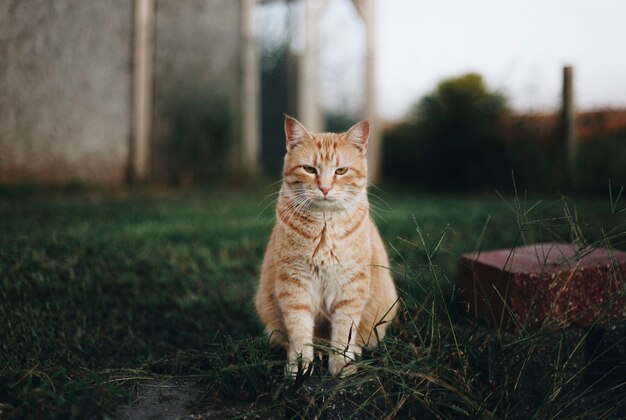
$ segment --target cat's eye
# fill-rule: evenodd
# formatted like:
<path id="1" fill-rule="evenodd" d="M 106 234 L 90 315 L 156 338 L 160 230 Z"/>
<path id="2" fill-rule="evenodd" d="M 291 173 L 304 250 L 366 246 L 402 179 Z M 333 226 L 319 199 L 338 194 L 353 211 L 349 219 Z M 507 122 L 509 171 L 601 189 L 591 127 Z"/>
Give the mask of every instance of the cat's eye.
<path id="1" fill-rule="evenodd" d="M 342 175 L 346 173 L 348 169 L 347 167 L 342 167 L 344 168 L 339 168 L 334 172 L 338 175 Z"/>
<path id="2" fill-rule="evenodd" d="M 303 165 L 302 168 L 307 172 L 313 174 L 317 173 L 317 172 L 316 168 L 307 165 Z"/>

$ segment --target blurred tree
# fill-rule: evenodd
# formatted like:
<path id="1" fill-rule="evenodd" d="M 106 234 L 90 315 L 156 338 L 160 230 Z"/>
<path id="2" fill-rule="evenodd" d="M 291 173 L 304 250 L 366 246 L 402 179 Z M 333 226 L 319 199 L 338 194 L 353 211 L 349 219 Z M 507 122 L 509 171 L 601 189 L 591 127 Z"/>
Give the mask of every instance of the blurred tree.
<path id="1" fill-rule="evenodd" d="M 348 130 L 352 126 L 361 120 L 358 115 L 356 115 L 347 111 L 343 112 L 339 111 L 331 111 L 325 113 L 325 127 L 327 132 L 335 132 L 339 133 Z"/>
<path id="2" fill-rule="evenodd" d="M 387 135 L 384 170 L 389 178 L 397 182 L 416 184 L 424 187 L 463 190 L 510 186 L 510 167 L 502 127 L 507 110 L 506 99 L 499 93 L 489 91 L 480 75 L 471 73 L 442 81 L 433 92 L 421 99 L 414 108 L 406 124 L 399 125 Z"/>
<path id="3" fill-rule="evenodd" d="M 509 114 L 504 125 L 503 130 L 508 150 L 510 164 L 515 176 L 516 183 L 519 188 L 528 188 L 533 191 L 553 191 L 558 190 L 568 182 L 567 177 L 568 173 L 562 169 L 565 165 L 557 118 L 552 115 L 531 114 L 527 115 L 517 115 Z"/>
<path id="4" fill-rule="evenodd" d="M 578 191 L 589 193 L 602 194 L 606 194 L 607 187 L 610 179 L 611 184 L 615 190 L 619 191 L 622 186 L 626 186 L 626 130 L 607 136 L 595 138 L 582 143 L 579 146 L 578 156 L 576 164 L 576 178 Z"/>
<path id="5" fill-rule="evenodd" d="M 261 154 L 263 167 L 267 174 L 274 176 L 280 173 L 285 149 L 285 143 L 282 113 L 293 113 L 290 101 L 290 79 L 291 66 L 296 61 L 292 59 L 288 43 L 286 41 L 274 46 L 266 47 L 262 50 L 261 73 L 261 125 L 262 147 Z"/>
<path id="6" fill-rule="evenodd" d="M 160 147 L 160 156 L 166 157 L 160 170 L 159 177 L 175 184 L 189 186 L 199 183 L 210 183 L 236 173 L 229 158 L 232 142 L 233 118 L 228 100 L 215 94 L 210 87 L 180 83 L 177 90 L 168 96 L 169 100 L 164 106 L 163 114 L 169 117 L 168 126 L 161 128 L 168 133 Z"/>

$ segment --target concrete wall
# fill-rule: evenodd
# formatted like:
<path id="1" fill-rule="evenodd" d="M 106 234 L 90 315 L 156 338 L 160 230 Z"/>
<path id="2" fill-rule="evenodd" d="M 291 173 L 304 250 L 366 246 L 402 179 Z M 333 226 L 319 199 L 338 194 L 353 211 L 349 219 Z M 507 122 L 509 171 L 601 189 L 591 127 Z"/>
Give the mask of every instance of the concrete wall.
<path id="1" fill-rule="evenodd" d="M 241 86 L 241 37 L 240 32 L 241 0 L 157 0 L 156 6 L 154 119 L 153 136 L 151 147 L 150 170 L 152 179 L 187 183 L 217 175 L 233 160 L 223 158 L 237 153 L 240 135 L 239 125 Z"/>
<path id="2" fill-rule="evenodd" d="M 80 180 L 92 183 L 118 183 L 124 180 L 128 163 L 128 145 L 130 132 L 132 25 L 133 2 L 129 0 L 86 1 L 80 0 L 1 0 L 0 8 L 0 183 L 13 183 L 34 181 L 50 183 Z"/>
<path id="3" fill-rule="evenodd" d="M 127 177 L 130 161 L 133 59 L 133 26 L 134 0 L 0 0 L 0 183 L 42 182 L 55 183 L 82 181 L 93 184 L 121 184 Z M 156 16 L 154 30 L 154 82 L 152 136 L 148 153 L 148 180 L 184 182 L 218 175 L 236 160 L 231 158 L 239 153 L 241 141 L 241 14 L 242 0 L 156 0 Z"/>

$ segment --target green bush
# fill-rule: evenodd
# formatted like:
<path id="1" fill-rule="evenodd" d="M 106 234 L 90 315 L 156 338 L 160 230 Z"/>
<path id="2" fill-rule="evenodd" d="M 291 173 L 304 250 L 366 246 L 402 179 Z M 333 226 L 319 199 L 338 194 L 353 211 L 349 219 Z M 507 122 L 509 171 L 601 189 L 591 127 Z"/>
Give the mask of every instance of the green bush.
<path id="1" fill-rule="evenodd" d="M 579 190 L 587 192 L 596 192 L 605 193 L 609 180 L 614 187 L 618 187 L 626 185 L 626 131 L 608 138 L 598 139 L 593 139 L 582 143 L 578 146 L 575 179 L 576 186 Z"/>
<path id="2" fill-rule="evenodd" d="M 559 140 L 559 131 L 555 120 L 543 120 L 528 116 L 515 116 L 511 115 L 504 129 L 510 166 L 510 170 L 514 173 L 516 184 L 522 188 L 534 191 L 544 191 L 558 189 L 567 182 L 567 172 L 564 151 Z"/>
<path id="3" fill-rule="evenodd" d="M 383 166 L 386 180 L 425 189 L 469 191 L 498 189 L 509 190 L 515 185 L 510 181 L 513 173 L 517 188 L 536 192 L 559 191 L 604 193 L 610 179 L 613 186 L 618 188 L 626 183 L 626 131 L 612 136 L 587 140 L 579 145 L 573 174 L 568 166 L 566 148 L 562 141 L 557 117 L 537 115 L 515 115 L 510 112 L 502 95 L 488 90 L 479 74 L 468 74 L 442 81 L 433 92 L 421 99 L 407 119 L 385 132 Z"/>
<path id="4" fill-rule="evenodd" d="M 509 185 L 510 181 L 510 166 L 505 146 L 502 127 L 507 108 L 505 97 L 496 92 L 489 91 L 480 75 L 472 73 L 442 81 L 434 91 L 420 100 L 406 123 L 390 133 L 386 140 L 384 169 L 387 176 L 393 181 L 440 189 L 462 190 Z"/>

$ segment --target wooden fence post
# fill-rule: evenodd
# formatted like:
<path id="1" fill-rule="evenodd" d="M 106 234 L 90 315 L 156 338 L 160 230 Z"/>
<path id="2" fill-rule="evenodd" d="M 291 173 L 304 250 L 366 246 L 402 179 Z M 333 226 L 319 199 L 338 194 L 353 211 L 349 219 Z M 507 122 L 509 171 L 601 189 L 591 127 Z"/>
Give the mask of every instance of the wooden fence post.
<path id="1" fill-rule="evenodd" d="M 259 76 L 258 60 L 254 30 L 253 9 L 257 0 L 242 0 L 241 5 L 241 27 L 242 49 L 241 57 L 242 73 L 242 84 L 240 104 L 241 114 L 240 118 L 241 124 L 241 162 L 243 166 L 243 172 L 249 175 L 257 173 L 259 169 L 259 157 L 260 153 L 259 140 L 260 136 L 259 83 Z"/>
<path id="2" fill-rule="evenodd" d="M 375 59 L 376 55 L 375 34 L 375 0 L 352 0 L 364 23 L 366 35 L 366 47 L 365 70 L 366 86 L 365 113 L 370 123 L 370 136 L 367 155 L 368 163 L 369 181 L 378 183 L 381 179 L 382 149 L 382 139 L 377 112 L 376 100 Z"/>
<path id="3" fill-rule="evenodd" d="M 134 19 L 133 68 L 132 91 L 132 125 L 129 155 L 129 181 L 134 182 L 140 182 L 146 179 L 148 169 L 148 159 L 152 124 L 153 76 L 154 56 L 153 39 L 155 7 L 155 0 L 135 0 Z"/>
<path id="4" fill-rule="evenodd" d="M 324 119 L 320 108 L 319 93 L 319 81 L 318 72 L 320 55 L 319 34 L 319 24 L 320 16 L 324 9 L 328 5 L 328 0 L 304 0 L 304 29 L 305 33 L 304 46 L 300 56 L 298 68 L 298 92 L 297 117 L 306 127 L 310 132 L 319 132 L 324 130 Z"/>
<path id="5" fill-rule="evenodd" d="M 567 167 L 570 180 L 574 180 L 575 174 L 577 143 L 575 128 L 575 111 L 573 85 L 573 66 L 565 66 L 563 69 L 563 80 L 561 125 L 563 136 L 562 140 L 566 155 Z"/>

